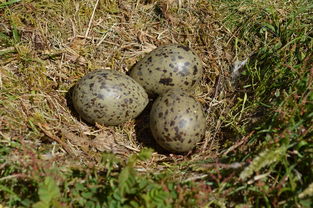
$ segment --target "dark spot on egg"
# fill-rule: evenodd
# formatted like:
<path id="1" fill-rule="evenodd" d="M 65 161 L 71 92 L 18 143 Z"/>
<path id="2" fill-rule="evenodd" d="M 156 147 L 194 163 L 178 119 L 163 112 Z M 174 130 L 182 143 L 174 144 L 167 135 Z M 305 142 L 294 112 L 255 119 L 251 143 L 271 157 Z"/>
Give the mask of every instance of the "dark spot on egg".
<path id="1" fill-rule="evenodd" d="M 196 75 L 198 71 L 198 69 L 196 65 L 192 68 L 194 68 L 193 73 L 193 75 Z"/>
<path id="2" fill-rule="evenodd" d="M 175 121 L 171 121 L 170 124 L 171 127 L 175 125 Z"/>
<path id="3" fill-rule="evenodd" d="M 180 143 L 184 143 L 184 138 L 180 135 L 176 135 L 175 139 L 176 137 L 176 141 L 177 139 Z M 181 148 L 180 146 L 179 148 Z"/>
<path id="4" fill-rule="evenodd" d="M 105 73 L 100 73 L 100 76 L 104 77 L 102 78 L 107 78 L 107 75 L 109 74 Z"/>
<path id="5" fill-rule="evenodd" d="M 94 105 L 97 99 L 96 97 L 94 99 L 93 97 L 90 101 L 92 102 L 90 103 Z"/>
<path id="6" fill-rule="evenodd" d="M 169 86 L 173 86 L 175 84 L 172 84 L 173 79 L 171 78 L 163 78 L 159 80 L 159 83 L 165 85 Z"/>
<path id="7" fill-rule="evenodd" d="M 168 107 L 169 104 L 169 100 L 167 99 L 165 99 L 164 102 Z"/>
<path id="8" fill-rule="evenodd" d="M 168 142 L 172 141 L 171 137 L 169 136 L 164 136 L 164 139 L 161 140 L 165 141 L 169 141 Z"/>

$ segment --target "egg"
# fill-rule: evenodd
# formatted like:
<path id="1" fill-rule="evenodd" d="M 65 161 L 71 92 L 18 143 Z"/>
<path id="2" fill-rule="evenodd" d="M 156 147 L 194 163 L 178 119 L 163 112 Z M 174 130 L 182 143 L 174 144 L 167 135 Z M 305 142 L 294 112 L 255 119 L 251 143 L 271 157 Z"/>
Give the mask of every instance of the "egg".
<path id="1" fill-rule="evenodd" d="M 192 150 L 200 140 L 204 137 L 206 124 L 205 115 L 201 104 L 185 92 L 181 90 L 170 90 L 157 98 L 154 102 L 150 114 L 150 126 L 153 137 L 160 146 L 169 151 L 174 152 L 186 152 Z"/>
<path id="2" fill-rule="evenodd" d="M 149 102 L 147 93 L 145 91 L 137 82 L 130 77 L 117 71 L 109 70 L 96 70 L 86 75 L 80 79 L 74 87 L 72 97 L 73 105 L 75 109 L 82 118 L 89 123 L 96 123 L 107 125 L 118 125 L 136 117 L 141 113 Z"/>
<path id="3" fill-rule="evenodd" d="M 187 91 L 191 91 L 195 89 L 202 77 L 203 72 L 202 65 L 200 58 L 189 48 L 185 46 L 177 44 L 172 44 L 159 47 L 152 51 L 146 55 L 131 68 L 129 75 L 135 80 L 144 87 L 148 94 L 161 94 L 171 89 L 179 89 Z"/>

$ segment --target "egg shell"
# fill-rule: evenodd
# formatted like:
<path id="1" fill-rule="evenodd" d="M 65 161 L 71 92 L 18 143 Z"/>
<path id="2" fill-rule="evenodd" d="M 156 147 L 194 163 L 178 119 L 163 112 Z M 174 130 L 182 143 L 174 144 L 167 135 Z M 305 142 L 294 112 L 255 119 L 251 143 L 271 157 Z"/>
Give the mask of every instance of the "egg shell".
<path id="1" fill-rule="evenodd" d="M 153 136 L 157 143 L 165 149 L 172 152 L 186 152 L 193 149 L 200 140 L 204 137 L 205 131 L 206 121 L 203 109 L 200 103 L 191 96 L 180 90 L 171 90 L 158 97 L 153 104 L 150 114 L 150 126 Z"/>
<path id="2" fill-rule="evenodd" d="M 161 94 L 171 89 L 179 89 L 187 91 L 191 91 L 195 89 L 198 85 L 202 77 L 203 72 L 202 65 L 200 58 L 188 47 L 177 44 L 172 44 L 159 47 L 147 54 L 139 61 L 133 66 L 130 72 L 130 76 L 134 79 L 144 87 L 148 94 L 152 95 L 157 94 Z"/>
<path id="3" fill-rule="evenodd" d="M 117 71 L 109 70 L 96 70 L 86 75 L 80 79 L 74 87 L 72 97 L 73 105 L 75 109 L 83 119 L 89 123 L 96 123 L 107 125 L 118 125 L 136 117 L 142 112 L 148 103 L 148 96 L 144 89 L 135 81 L 130 77 Z"/>

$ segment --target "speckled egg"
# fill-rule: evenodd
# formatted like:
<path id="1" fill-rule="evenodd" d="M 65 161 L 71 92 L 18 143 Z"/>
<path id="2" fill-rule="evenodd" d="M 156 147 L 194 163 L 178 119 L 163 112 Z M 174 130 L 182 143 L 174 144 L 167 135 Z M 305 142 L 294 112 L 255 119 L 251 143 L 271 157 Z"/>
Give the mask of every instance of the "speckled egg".
<path id="1" fill-rule="evenodd" d="M 74 87 L 72 97 L 73 105 L 75 109 L 83 119 L 89 123 L 96 123 L 107 125 L 117 125 L 135 117 L 141 113 L 148 103 L 148 96 L 144 89 L 135 81 L 130 77 L 117 71 L 109 70 L 96 70 L 86 75 L 80 79 Z"/>
<path id="2" fill-rule="evenodd" d="M 203 73 L 201 60 L 191 49 L 185 46 L 180 45 L 176 44 L 171 44 L 173 45 L 168 45 L 159 47 L 146 55 L 138 62 L 133 66 L 130 72 L 130 76 L 143 86 L 148 93 L 149 94 L 161 94 L 171 89 L 181 89 L 187 91 L 192 91 L 198 85 Z"/>
<path id="3" fill-rule="evenodd" d="M 177 152 L 186 152 L 193 149 L 200 140 L 204 137 L 206 122 L 205 116 L 201 104 L 188 94 L 180 90 L 171 90 L 156 99 L 152 106 L 150 114 L 150 127 L 154 138 L 158 144 L 168 151 Z"/>

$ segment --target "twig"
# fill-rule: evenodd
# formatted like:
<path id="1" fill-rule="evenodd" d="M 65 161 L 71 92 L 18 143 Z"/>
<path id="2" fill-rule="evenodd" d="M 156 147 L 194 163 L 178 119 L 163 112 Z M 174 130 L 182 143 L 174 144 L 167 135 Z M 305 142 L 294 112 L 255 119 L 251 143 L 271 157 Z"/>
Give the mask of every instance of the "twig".
<path id="1" fill-rule="evenodd" d="M 13 47 L 9 47 L 7 48 L 1 49 L 0 51 L 0 55 L 3 54 L 14 52 L 15 52 L 15 48 Z"/>
<path id="2" fill-rule="evenodd" d="M 89 22 L 88 27 L 85 34 L 85 38 L 88 37 L 89 32 L 91 27 L 91 25 L 93 21 L 96 9 L 99 2 L 99 0 L 97 0 L 94 6 L 92 14 Z"/>
<path id="3" fill-rule="evenodd" d="M 210 163 L 201 165 L 202 168 L 211 168 L 213 167 L 225 169 L 237 169 L 242 167 L 246 164 L 243 162 L 236 162 L 228 164 L 221 163 L 215 162 L 217 163 Z"/>
<path id="4" fill-rule="evenodd" d="M 208 176 L 208 174 L 202 174 L 204 175 L 199 175 L 191 177 L 183 181 L 185 182 L 194 181 L 200 179 L 202 179 Z"/>
<path id="5" fill-rule="evenodd" d="M 210 102 L 209 107 L 207 110 L 207 114 L 209 114 L 211 110 L 212 104 L 213 106 L 213 101 L 217 98 L 221 90 L 222 86 L 222 75 L 220 74 L 216 79 L 215 86 L 215 90 L 214 95 L 212 99 L 212 102 Z"/>
<path id="6" fill-rule="evenodd" d="M 0 181 L 9 180 L 9 179 L 18 178 L 26 178 L 27 176 L 26 175 L 21 173 L 22 174 L 15 174 L 7 176 L 0 178 Z"/>
<path id="7" fill-rule="evenodd" d="M 248 138 L 250 138 L 254 132 L 253 130 L 252 132 L 249 132 L 251 133 L 241 139 L 241 141 L 236 144 L 232 146 L 223 153 L 223 156 L 225 156 L 230 152 L 234 150 L 243 144 L 247 142 Z"/>
<path id="8" fill-rule="evenodd" d="M 113 31 L 113 27 L 117 24 L 113 24 L 107 32 L 102 36 L 100 40 L 97 44 L 96 46 L 99 47 L 105 40 L 109 34 L 109 33 Z"/>

